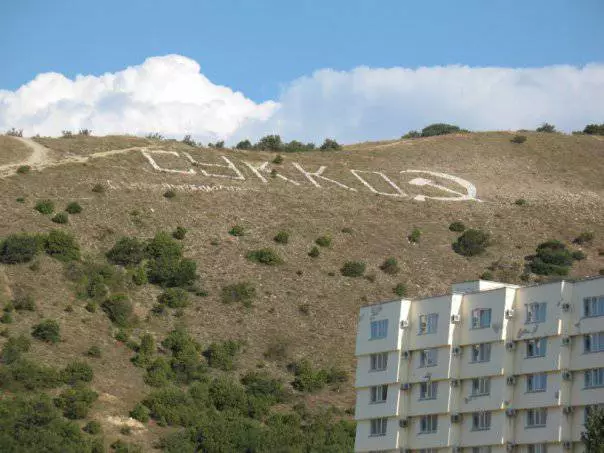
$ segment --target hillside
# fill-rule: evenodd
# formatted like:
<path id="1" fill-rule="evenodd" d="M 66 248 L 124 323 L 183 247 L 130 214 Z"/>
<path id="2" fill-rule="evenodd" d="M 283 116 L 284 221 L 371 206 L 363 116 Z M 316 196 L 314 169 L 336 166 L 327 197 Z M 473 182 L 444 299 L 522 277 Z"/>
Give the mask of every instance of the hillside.
<path id="1" fill-rule="evenodd" d="M 359 306 L 396 297 L 392 288 L 403 282 L 410 298 L 447 292 L 452 282 L 474 279 L 488 270 L 491 278 L 520 283 L 526 256 L 533 254 L 538 243 L 557 238 L 587 256 L 573 265 L 570 276 L 597 275 L 604 267 L 604 141 L 592 136 L 530 133 L 525 144 L 510 143 L 511 132 L 489 132 L 351 145 L 340 151 L 283 153 L 283 163 L 272 163 L 276 153 L 195 148 L 175 141 L 156 141 L 131 137 L 93 137 L 22 139 L 0 136 L 0 239 L 19 232 L 46 233 L 55 228 L 73 233 L 83 253 L 80 261 L 106 263 L 105 253 L 123 236 L 151 239 L 158 231 L 172 232 L 178 225 L 187 229 L 182 252 L 196 263 L 199 277 L 189 307 L 159 315 L 151 313 L 162 287 L 119 282 L 115 287 L 129 295 L 139 320 L 125 329 L 136 342 L 148 331 L 159 344 L 176 326 L 184 326 L 204 350 L 215 341 L 238 340 L 243 344 L 234 369 L 224 374 L 238 377 L 258 369 L 282 380 L 290 397 L 272 409 L 287 412 L 294 403 L 304 402 L 313 410 L 330 404 L 344 411 L 333 418 L 349 418 L 354 404 L 355 331 Z M 114 337 L 118 329 L 100 308 L 92 313 L 85 308 L 91 297 L 81 294 L 80 281 L 69 276 L 74 267 L 40 252 L 33 261 L 22 264 L 0 264 L 0 302 L 4 304 L 30 295 L 36 303 L 36 311 L 15 310 L 0 345 L 21 333 L 30 337 L 31 327 L 44 319 L 58 320 L 62 341 L 52 344 L 34 340 L 25 356 L 59 368 L 75 360 L 86 360 L 95 371 L 91 386 L 99 395 L 86 418 L 100 421 L 107 445 L 118 438 L 141 445 L 146 452 L 162 437 L 176 430 L 154 422 L 135 426 L 129 435 L 120 431 L 131 410 L 153 390 L 144 380 L 145 370 L 130 363 L 134 352 Z M 308 358 L 314 367 L 346 371 L 348 381 L 313 392 L 300 392 L 289 387 L 295 376 L 287 370 L 286 364 Z M 460 235 L 448 229 L 454 220 L 491 233 L 492 242 L 484 254 L 467 258 L 455 253 L 450 245 Z M 251 307 L 222 301 L 223 286 L 248 281 L 256 290 Z M 83 212 L 69 216 L 68 224 L 58 224 L 34 209 L 38 200 L 53 200 L 56 213 L 75 200 Z M 264 265 L 245 258 L 249 251 L 270 247 L 284 260 L 280 265 Z M 367 263 L 363 278 L 341 276 L 340 269 L 347 260 Z M 394 275 L 379 269 L 387 257 L 395 257 L 401 270 Z M 321 235 L 331 237 L 331 245 L 319 248 L 319 257 L 307 255 Z M 593 241 L 576 246 L 571 241 L 585 231 L 594 232 Z M 102 350 L 102 358 L 85 358 L 86 351 L 95 344 Z M 290 233 L 286 245 L 273 240 L 279 231 Z M 422 231 L 418 243 L 407 240 L 415 227 Z M 243 227 L 243 236 L 228 234 L 235 224 Z M 529 281 L 545 277 L 529 275 Z M 32 168 L 17 171 L 21 164 Z M 171 189 L 175 197 L 163 196 Z"/>

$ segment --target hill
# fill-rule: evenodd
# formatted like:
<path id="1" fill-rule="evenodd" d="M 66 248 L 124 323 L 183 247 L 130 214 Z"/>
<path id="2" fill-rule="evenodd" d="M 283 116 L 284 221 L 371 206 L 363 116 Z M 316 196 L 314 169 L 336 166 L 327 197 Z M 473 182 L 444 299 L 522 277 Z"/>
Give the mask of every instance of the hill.
<path id="1" fill-rule="evenodd" d="M 129 137 L 21 138 L 0 136 L 0 239 L 20 232 L 46 234 L 54 228 L 71 233 L 79 245 L 82 257 L 74 261 L 57 259 L 42 250 L 24 264 L 0 264 L 0 299 L 13 321 L 5 324 L 0 348 L 21 333 L 30 339 L 33 326 L 48 318 L 59 322 L 61 341 L 55 343 L 32 340 L 31 349 L 22 356 L 59 369 L 76 360 L 89 362 L 95 376 L 89 385 L 99 396 L 79 425 L 93 419 L 101 423 L 107 445 L 117 439 L 138 444 L 146 451 L 179 426 L 198 426 L 200 422 L 184 422 L 157 415 L 162 411 L 152 407 L 153 423 L 128 421 L 129 412 L 152 392 L 146 367 L 130 362 L 148 332 L 159 346 L 151 355 L 176 360 L 170 341 L 161 344 L 176 327 L 184 327 L 196 344 L 194 361 L 204 375 L 173 381 L 183 389 L 196 381 L 208 384 L 216 377 L 238 378 L 253 370 L 283 381 L 285 395 L 270 409 L 274 413 L 287 413 L 303 402 L 311 412 L 333 405 L 330 420 L 350 420 L 354 401 L 353 383 L 355 331 L 359 306 L 394 297 L 395 286 L 412 298 L 447 292 L 451 283 L 483 276 L 516 283 L 551 278 L 524 272 L 527 258 L 543 240 L 558 239 L 586 255 L 569 270 L 572 277 L 598 274 L 604 267 L 604 141 L 591 136 L 527 132 L 526 143 L 511 143 L 512 133 L 488 132 L 358 144 L 340 150 L 282 154 L 283 162 L 274 164 L 276 153 L 199 148 L 176 142 Z M 199 279 L 187 288 L 189 306 L 174 309 L 156 306 L 164 288 L 157 284 L 134 284 L 131 279 L 141 266 L 127 272 L 107 261 L 106 254 L 122 236 L 148 240 L 161 231 L 172 233 L 178 226 L 185 227 L 182 255 L 196 264 Z M 467 258 L 454 252 L 451 245 L 461 233 L 448 229 L 453 221 L 490 233 L 491 241 L 485 253 Z M 108 318 L 107 300 L 113 294 L 127 294 L 138 320 L 119 326 Z M 62 225 L 34 208 L 42 200 L 51 200 L 57 213 L 74 201 L 83 208 Z M 309 373 L 300 362 L 306 358 L 315 369 L 326 370 L 309 380 L 330 382 L 310 393 L 308 382 L 299 379 Z M 239 347 L 234 368 L 212 364 L 212 342 L 223 358 Z M 345 261 L 365 262 L 364 276 L 356 278 L 341 275 Z M 344 446 L 350 439 L 350 424 L 327 429 Z M 264 255 L 249 253 L 267 248 L 276 252 L 280 264 L 263 265 Z M 10 305 L 28 298 L 35 300 L 35 311 L 10 309 Z M 593 232 L 593 239 L 577 244 L 571 243 L 581 232 Z M 101 350 L 101 358 L 85 357 L 93 345 Z M 393 266 L 380 268 L 387 258 L 396 258 L 398 273 Z M 250 303 L 224 302 L 248 294 Z M 287 241 L 274 241 L 278 232 L 287 232 Z M 9 390 L 5 371 L 0 380 L 5 392 Z M 286 366 L 297 361 L 298 381 L 292 388 L 296 367 Z M 421 230 L 415 241 L 408 238 L 415 228 Z M 253 418 L 271 426 L 264 414 Z M 234 226 L 240 226 L 244 234 L 231 234 Z M 153 265 L 154 256 L 147 250 L 144 256 Z M 56 386 L 47 391 L 54 395 L 63 387 Z M 315 246 L 319 256 L 308 256 Z"/>

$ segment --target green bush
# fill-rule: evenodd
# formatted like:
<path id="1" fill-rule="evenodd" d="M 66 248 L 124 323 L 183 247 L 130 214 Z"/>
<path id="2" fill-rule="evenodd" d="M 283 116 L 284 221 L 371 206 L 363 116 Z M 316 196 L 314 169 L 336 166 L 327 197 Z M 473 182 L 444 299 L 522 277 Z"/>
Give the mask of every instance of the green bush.
<path id="1" fill-rule="evenodd" d="M 144 285 L 144 284 L 148 283 L 147 269 L 146 267 L 141 265 L 136 267 L 131 270 L 131 275 L 132 281 L 135 285 L 140 286 Z"/>
<path id="2" fill-rule="evenodd" d="M 101 428 L 101 424 L 97 421 L 92 420 L 86 423 L 82 429 L 83 429 L 83 431 L 89 434 L 94 435 L 100 434 L 102 430 Z"/>
<path id="3" fill-rule="evenodd" d="M 176 197 L 176 191 L 172 189 L 170 189 L 165 192 L 164 192 L 163 196 L 167 199 L 172 199 Z"/>
<path id="4" fill-rule="evenodd" d="M 241 377 L 241 382 L 246 388 L 246 393 L 251 396 L 260 397 L 270 400 L 270 404 L 274 404 L 283 401 L 285 395 L 282 383 L 280 380 L 272 378 L 271 376 L 266 373 L 256 372 L 249 372 Z"/>
<path id="5" fill-rule="evenodd" d="M 477 229 L 468 229 L 458 238 L 456 242 L 452 244 L 452 247 L 455 252 L 464 256 L 475 256 L 483 253 L 490 244 L 490 234 Z"/>
<path id="6" fill-rule="evenodd" d="M 419 243 L 421 236 L 421 230 L 417 228 L 414 228 L 411 233 L 407 237 L 410 243 Z"/>
<path id="7" fill-rule="evenodd" d="M 113 323 L 121 327 L 126 327 L 130 324 L 133 312 L 133 307 L 127 295 L 123 294 L 116 294 L 105 300 L 102 304 L 102 308 Z"/>
<path id="8" fill-rule="evenodd" d="M 241 302 L 245 307 L 250 307 L 254 298 L 256 297 L 256 291 L 254 286 L 248 282 L 241 282 L 233 284 L 227 285 L 222 288 L 221 297 L 223 303 L 228 303 Z"/>
<path id="9" fill-rule="evenodd" d="M 101 350 L 98 345 L 93 345 L 87 350 L 86 355 L 90 357 L 96 358 L 100 358 L 102 355 Z"/>
<path id="10" fill-rule="evenodd" d="M 539 132 L 552 133 L 556 132 L 555 126 L 548 123 L 543 123 L 541 126 L 536 129 L 536 132 Z"/>
<path id="11" fill-rule="evenodd" d="M 318 247 L 317 246 L 313 246 L 309 252 L 308 255 L 313 258 L 315 258 L 319 256 L 320 255 L 320 251 Z"/>
<path id="12" fill-rule="evenodd" d="M 466 227 L 465 226 L 462 222 L 458 221 L 454 221 L 456 222 L 452 222 L 449 226 L 449 230 L 455 232 L 461 232 L 465 231 Z"/>
<path id="13" fill-rule="evenodd" d="M 130 410 L 130 417 L 134 418 L 134 419 L 144 423 L 148 422 L 150 418 L 150 412 L 149 408 L 140 403 L 139 402 L 131 412 Z"/>
<path id="14" fill-rule="evenodd" d="M 75 202 L 70 202 L 66 207 L 65 211 L 70 214 L 78 214 L 82 212 L 82 208 L 80 204 L 79 203 L 74 201 Z"/>
<path id="15" fill-rule="evenodd" d="M 10 324 L 13 322 L 13 318 L 10 312 L 4 312 L 0 318 L 0 323 L 5 324 Z"/>
<path id="16" fill-rule="evenodd" d="M 584 134 L 595 135 L 604 135 L 604 123 L 602 124 L 590 124 L 585 127 L 583 131 Z"/>
<path id="17" fill-rule="evenodd" d="M 321 236 L 316 239 L 315 242 L 318 245 L 322 247 L 330 247 L 332 242 L 332 240 L 330 236 L 328 236 L 324 235 L 326 236 Z"/>
<path id="18" fill-rule="evenodd" d="M 210 367 L 220 369 L 224 371 L 232 371 L 235 367 L 235 359 L 241 348 L 241 343 L 237 341 L 229 340 L 222 342 L 214 342 L 204 351 L 204 355 L 206 358 Z"/>
<path id="19" fill-rule="evenodd" d="M 59 373 L 54 368 L 41 365 L 22 358 L 18 359 L 9 366 L 0 369 L 0 380 L 4 389 L 19 391 L 22 390 L 30 391 L 55 388 L 62 384 Z"/>
<path id="20" fill-rule="evenodd" d="M 395 275 L 396 274 L 400 271 L 400 266 L 399 268 L 398 261 L 393 257 L 389 257 L 384 261 L 380 267 L 381 270 L 387 274 L 391 275 Z"/>
<path id="21" fill-rule="evenodd" d="M 92 192 L 97 193 L 104 193 L 106 190 L 106 186 L 100 183 L 96 183 L 92 188 Z"/>
<path id="22" fill-rule="evenodd" d="M 4 264 L 16 264 L 30 262 L 36 255 L 41 247 L 41 241 L 39 236 L 38 236 L 23 233 L 10 235 L 0 244 L 0 261 Z"/>
<path id="23" fill-rule="evenodd" d="M 309 361 L 305 359 L 290 365 L 290 369 L 294 372 L 295 378 L 291 385 L 298 391 L 312 393 L 321 390 L 328 383 L 329 377 L 329 373 L 325 370 L 322 369 L 314 370 Z"/>
<path id="24" fill-rule="evenodd" d="M 118 439 L 110 445 L 111 449 L 112 449 L 112 453 L 142 453 L 143 451 L 139 445 L 131 443 L 126 442 L 120 439 Z"/>
<path id="25" fill-rule="evenodd" d="M 158 296 L 158 303 L 166 306 L 170 308 L 182 308 L 187 307 L 190 303 L 188 292 L 180 288 L 167 288 L 163 293 Z"/>
<path id="26" fill-rule="evenodd" d="M 233 236 L 243 236 L 245 233 L 243 226 L 236 224 L 229 230 L 229 234 Z"/>
<path id="27" fill-rule="evenodd" d="M 187 232 L 187 229 L 181 226 L 177 226 L 175 230 L 173 231 L 172 235 L 175 239 L 180 240 L 184 240 Z"/>
<path id="28" fill-rule="evenodd" d="M 515 135 L 510 141 L 513 143 L 517 144 L 521 144 L 525 142 L 527 139 L 527 137 L 523 135 Z"/>
<path id="29" fill-rule="evenodd" d="M 54 215 L 51 220 L 55 223 L 62 224 L 67 224 L 69 219 L 68 217 L 68 213 L 64 212 L 60 212 Z"/>
<path id="30" fill-rule="evenodd" d="M 50 319 L 46 319 L 35 325 L 32 329 L 32 336 L 36 339 L 54 344 L 60 341 L 60 327 L 57 321 Z"/>
<path id="31" fill-rule="evenodd" d="M 393 289 L 393 293 L 400 297 L 405 297 L 407 293 L 407 289 L 406 285 L 402 283 L 398 283 Z"/>
<path id="32" fill-rule="evenodd" d="M 91 367 L 88 363 L 75 361 L 69 364 L 65 368 L 62 373 L 62 379 L 66 384 L 73 385 L 79 382 L 91 382 L 94 376 L 93 371 Z"/>
<path id="33" fill-rule="evenodd" d="M 244 414 L 247 410 L 247 400 L 244 388 L 228 378 L 216 378 L 211 383 L 208 392 L 210 401 L 218 411 L 230 410 L 237 411 Z"/>
<path id="34" fill-rule="evenodd" d="M 259 141 L 255 146 L 256 149 L 264 151 L 279 151 L 283 149 L 283 143 L 279 135 L 267 135 L 269 136 L 262 137 Z"/>
<path id="35" fill-rule="evenodd" d="M 145 244 L 137 238 L 125 237 L 121 237 L 116 243 L 106 254 L 107 258 L 111 263 L 126 266 L 138 265 L 145 257 Z"/>
<path id="36" fill-rule="evenodd" d="M 59 230 L 52 230 L 46 238 L 45 246 L 45 250 L 48 255 L 58 260 L 66 262 L 80 259 L 80 248 L 74 237 L 69 233 Z"/>
<path id="37" fill-rule="evenodd" d="M 523 206 L 527 205 L 527 201 L 525 199 L 521 198 L 516 200 L 515 200 L 514 204 L 518 206 Z"/>
<path id="38" fill-rule="evenodd" d="M 10 337 L 5 343 L 1 352 L 0 357 L 3 364 L 9 365 L 15 362 L 20 359 L 22 354 L 28 352 L 31 346 L 31 341 L 26 337 L 22 335 L 18 337 Z"/>
<path id="39" fill-rule="evenodd" d="M 581 232 L 573 241 L 573 243 L 580 245 L 586 244 L 590 244 L 593 240 L 595 236 L 593 232 Z"/>
<path id="40" fill-rule="evenodd" d="M 22 165 L 18 167 L 16 171 L 19 174 L 26 174 L 30 172 L 31 168 L 29 165 Z"/>
<path id="41" fill-rule="evenodd" d="M 276 242 L 282 244 L 287 244 L 289 241 L 289 233 L 285 231 L 280 231 L 275 235 L 274 240 Z"/>
<path id="42" fill-rule="evenodd" d="M 13 303 L 14 308 L 18 311 L 36 311 L 36 306 L 35 301 L 31 295 L 24 295 L 26 296 L 19 297 L 14 300 Z"/>
<path id="43" fill-rule="evenodd" d="M 147 367 L 147 371 L 144 380 L 147 384 L 153 387 L 161 387 L 167 385 L 173 377 L 174 374 L 170 366 L 163 357 L 159 357 L 152 361 L 150 365 Z"/>
<path id="44" fill-rule="evenodd" d="M 69 419 L 83 419 L 87 417 L 89 410 L 98 397 L 98 394 L 89 388 L 82 386 L 78 386 L 63 390 L 57 398 L 55 398 L 55 405 L 59 408 L 63 410 L 63 415 Z"/>
<path id="45" fill-rule="evenodd" d="M 47 200 L 41 200 L 37 202 L 35 206 L 35 210 L 36 210 L 42 214 L 48 215 L 53 213 L 54 209 L 54 204 L 51 200 L 45 199 Z"/>
<path id="46" fill-rule="evenodd" d="M 235 148 L 239 150 L 248 150 L 252 149 L 252 145 L 250 141 L 246 139 L 239 142 L 237 144 Z"/>
<path id="47" fill-rule="evenodd" d="M 405 139 L 407 139 L 418 138 L 422 136 L 422 134 L 416 130 L 411 130 L 400 138 Z"/>
<path id="48" fill-rule="evenodd" d="M 278 165 L 283 163 L 284 161 L 284 159 L 282 155 L 278 154 L 271 162 Z"/>
<path id="49" fill-rule="evenodd" d="M 421 134 L 422 137 L 427 137 L 443 135 L 461 132 L 463 131 L 457 126 L 444 123 L 436 123 L 425 127 L 422 129 Z"/>
<path id="50" fill-rule="evenodd" d="M 529 269 L 534 273 L 540 275 L 554 275 L 563 276 L 567 275 L 575 259 L 581 259 L 584 257 L 576 254 L 567 248 L 565 244 L 557 240 L 550 240 L 538 245 L 536 250 L 536 254 L 529 258 L 530 262 Z"/>
<path id="51" fill-rule="evenodd" d="M 577 261 L 583 260 L 586 258 L 586 254 L 583 252 L 579 250 L 575 251 L 573 251 L 572 254 L 573 259 Z"/>
<path id="52" fill-rule="evenodd" d="M 282 263 L 283 261 L 275 251 L 269 248 L 260 249 L 251 251 L 246 254 L 246 258 L 251 261 L 267 265 L 277 265 Z"/>
<path id="53" fill-rule="evenodd" d="M 365 273 L 366 265 L 364 262 L 356 261 L 346 261 L 340 270 L 340 271 L 343 276 L 350 277 L 361 277 Z"/>
<path id="54" fill-rule="evenodd" d="M 336 141 L 332 139 L 326 138 L 320 148 L 320 150 L 325 151 L 338 150 L 342 149 L 342 146 Z"/>
<path id="55" fill-rule="evenodd" d="M 150 282 L 165 287 L 184 287 L 192 285 L 197 277 L 197 267 L 195 262 L 189 259 L 183 259 L 171 257 L 161 257 L 150 261 L 148 264 L 148 278 Z"/>

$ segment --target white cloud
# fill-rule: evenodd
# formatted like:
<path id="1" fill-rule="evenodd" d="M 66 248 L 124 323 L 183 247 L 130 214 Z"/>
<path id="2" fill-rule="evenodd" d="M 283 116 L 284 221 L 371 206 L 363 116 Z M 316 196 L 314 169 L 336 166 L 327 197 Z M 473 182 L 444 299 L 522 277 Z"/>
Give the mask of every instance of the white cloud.
<path id="1" fill-rule="evenodd" d="M 454 66 L 409 69 L 405 68 L 375 69 L 363 67 L 341 72 L 325 69 L 293 81 L 285 86 L 278 100 L 256 103 L 227 87 L 215 85 L 200 73 L 200 66 L 194 61 L 180 55 L 148 58 L 142 65 L 104 76 L 78 76 L 72 81 L 57 73 L 42 74 L 14 92 L 0 90 L 0 130 L 12 127 L 23 128 L 27 134 L 58 135 L 64 129 L 91 128 L 96 134 L 157 132 L 176 137 L 190 134 L 204 141 L 220 138 L 233 142 L 243 138 L 255 139 L 268 133 L 280 133 L 284 138 L 318 141 L 327 136 L 346 142 L 397 137 L 411 129 L 418 129 L 432 122 L 450 122 L 465 128 L 479 130 L 534 128 L 545 120 L 566 131 L 581 129 L 588 123 L 604 121 L 604 64 L 592 64 L 581 68 L 570 66 L 553 66 L 530 69 Z"/>

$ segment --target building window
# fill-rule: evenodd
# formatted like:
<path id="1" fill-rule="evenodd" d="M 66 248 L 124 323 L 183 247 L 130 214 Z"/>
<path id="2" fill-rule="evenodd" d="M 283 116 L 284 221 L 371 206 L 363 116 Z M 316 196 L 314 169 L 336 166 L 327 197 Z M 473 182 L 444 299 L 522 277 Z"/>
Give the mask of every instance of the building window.
<path id="1" fill-rule="evenodd" d="M 472 346 L 471 357 L 471 362 L 475 363 L 478 362 L 486 362 L 490 361 L 491 349 L 491 343 L 483 343 L 481 344 L 477 344 Z"/>
<path id="2" fill-rule="evenodd" d="M 547 409 L 543 408 L 537 409 L 529 409 L 527 412 L 527 419 L 526 421 L 527 427 L 542 427 L 546 426 L 547 416 Z"/>
<path id="3" fill-rule="evenodd" d="M 604 332 L 597 333 L 591 334 L 584 336 L 584 353 L 589 353 L 600 352 L 604 351 Z"/>
<path id="4" fill-rule="evenodd" d="M 387 431 L 387 418 L 379 418 L 377 419 L 373 419 L 371 420 L 370 431 L 370 435 L 373 436 L 385 436 Z"/>
<path id="5" fill-rule="evenodd" d="M 386 318 L 385 320 L 373 321 L 371 323 L 371 334 L 370 339 L 382 339 L 387 337 L 388 327 L 388 321 Z"/>
<path id="6" fill-rule="evenodd" d="M 370 359 L 370 371 L 382 371 L 387 368 L 388 354 L 386 353 L 379 353 L 375 354 L 371 354 Z"/>
<path id="7" fill-rule="evenodd" d="M 600 295 L 602 296 L 597 296 L 584 298 L 584 317 L 593 317 L 600 316 L 604 315 L 604 295 Z"/>
<path id="8" fill-rule="evenodd" d="M 435 347 L 431 349 L 425 349 L 420 351 L 420 367 L 428 367 L 437 365 L 437 361 L 438 351 Z"/>
<path id="9" fill-rule="evenodd" d="M 472 453 L 491 453 L 491 447 L 489 446 L 484 446 L 482 447 L 473 447 L 472 449 Z"/>
<path id="10" fill-rule="evenodd" d="M 591 388 L 600 387 L 604 386 L 604 368 L 597 368 L 595 369 L 588 370 L 584 372 L 585 384 L 585 388 Z"/>
<path id="11" fill-rule="evenodd" d="M 437 453 L 437 449 L 430 448 L 428 449 L 420 449 L 419 452 L 422 453 Z"/>
<path id="12" fill-rule="evenodd" d="M 541 392 L 546 391 L 547 383 L 547 373 L 539 373 L 537 374 L 533 374 L 527 375 L 526 381 L 527 385 L 527 392 Z"/>
<path id="13" fill-rule="evenodd" d="M 526 340 L 526 358 L 544 357 L 546 355 L 547 343 L 547 338 L 542 338 L 538 339 Z"/>
<path id="14" fill-rule="evenodd" d="M 418 333 L 419 335 L 436 333 L 438 320 L 438 313 L 433 313 L 431 314 L 425 314 L 419 315 L 419 328 Z"/>
<path id="15" fill-rule="evenodd" d="M 472 312 L 472 329 L 486 328 L 490 327 L 491 323 L 491 309 L 474 309 Z"/>
<path id="16" fill-rule="evenodd" d="M 482 378 L 476 378 L 472 379 L 472 396 L 482 396 L 490 394 L 490 377 L 484 377 Z"/>
<path id="17" fill-rule="evenodd" d="M 491 413 L 487 411 L 481 412 L 476 412 L 472 414 L 472 430 L 489 430 L 491 426 Z"/>
<path id="18" fill-rule="evenodd" d="M 546 303 L 542 302 L 543 303 L 534 303 L 526 304 L 526 319 L 525 323 L 529 324 L 530 323 L 541 323 L 545 322 L 546 316 Z"/>
<path id="19" fill-rule="evenodd" d="M 421 382 L 420 385 L 420 400 L 437 399 L 437 394 L 438 382 Z"/>
<path id="20" fill-rule="evenodd" d="M 420 418 L 420 434 L 435 433 L 437 430 L 438 416 L 434 414 L 432 415 L 425 415 Z"/>
<path id="21" fill-rule="evenodd" d="M 547 445 L 545 444 L 530 444 L 528 447 L 528 453 L 547 453 Z"/>
<path id="22" fill-rule="evenodd" d="M 384 403 L 387 398 L 388 385 L 380 385 L 378 386 L 372 386 L 370 389 L 370 403 Z"/>

